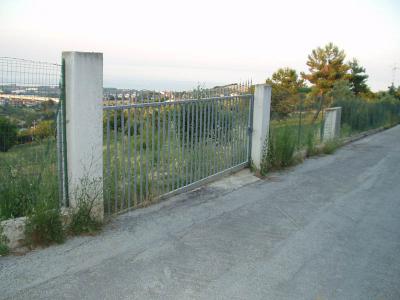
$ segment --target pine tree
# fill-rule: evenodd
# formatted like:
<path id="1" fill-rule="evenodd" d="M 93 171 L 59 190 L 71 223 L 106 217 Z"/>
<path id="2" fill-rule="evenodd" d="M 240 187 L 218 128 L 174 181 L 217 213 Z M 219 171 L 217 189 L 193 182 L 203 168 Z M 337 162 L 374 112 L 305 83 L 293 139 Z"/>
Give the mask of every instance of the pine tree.
<path id="1" fill-rule="evenodd" d="M 358 61 L 354 58 L 353 60 L 348 63 L 348 64 L 350 68 L 350 73 L 349 82 L 351 90 L 353 91 L 355 95 L 357 95 L 361 93 L 368 93 L 369 89 L 366 83 L 366 79 L 367 80 L 369 76 L 364 72 L 366 72 L 365 68 L 359 65 Z"/>
<path id="2" fill-rule="evenodd" d="M 272 74 L 272 77 L 266 80 L 266 83 L 270 84 L 272 88 L 272 95 L 271 104 L 273 113 L 275 113 L 281 116 L 285 116 L 291 112 L 294 108 L 298 101 L 298 93 L 300 89 L 305 87 L 304 80 L 298 76 L 297 71 L 293 69 L 287 68 L 281 68 Z"/>
<path id="3" fill-rule="evenodd" d="M 312 50 L 312 52 L 308 57 L 307 65 L 309 68 L 309 74 L 302 73 L 303 78 L 313 84 L 314 95 L 326 95 L 331 91 L 335 82 L 339 80 L 348 79 L 348 74 L 349 66 L 344 63 L 345 57 L 345 53 L 332 43 L 330 43 L 323 47 L 324 48 L 319 47 L 316 49 Z"/>

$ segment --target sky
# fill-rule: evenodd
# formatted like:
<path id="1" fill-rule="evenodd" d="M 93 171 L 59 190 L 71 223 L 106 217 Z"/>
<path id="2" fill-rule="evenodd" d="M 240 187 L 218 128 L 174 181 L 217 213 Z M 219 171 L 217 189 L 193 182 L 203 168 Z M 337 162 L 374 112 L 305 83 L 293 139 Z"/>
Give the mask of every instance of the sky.
<path id="1" fill-rule="evenodd" d="M 276 1 L 240 0 L 163 0 L 102 1 L 82 0 L 0 0 L 0 56 L 5 56 L 60 63 L 62 51 L 79 51 L 100 52 L 104 53 L 104 85 L 108 87 L 158 89 L 183 89 L 192 88 L 199 84 L 206 87 L 251 79 L 255 83 L 261 83 L 280 67 L 290 67 L 299 71 L 307 71 L 306 63 L 308 54 L 315 48 L 332 42 L 345 51 L 348 59 L 357 58 L 369 75 L 368 83 L 374 91 L 386 89 L 392 83 L 394 66 L 400 67 L 400 0 L 337 0 L 333 1 L 313 0 L 294 1 L 282 0 Z M 395 74 L 395 84 L 400 86 L 400 68 Z"/>

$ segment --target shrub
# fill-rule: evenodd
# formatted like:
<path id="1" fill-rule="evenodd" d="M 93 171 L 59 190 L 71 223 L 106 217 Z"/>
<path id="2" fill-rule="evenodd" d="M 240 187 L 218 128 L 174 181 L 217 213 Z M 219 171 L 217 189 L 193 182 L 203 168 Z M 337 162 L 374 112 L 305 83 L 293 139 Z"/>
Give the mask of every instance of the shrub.
<path id="1" fill-rule="evenodd" d="M 339 140 L 335 139 L 333 139 L 325 142 L 322 147 L 321 152 L 325 154 L 332 154 L 339 148 L 341 144 Z"/>
<path id="2" fill-rule="evenodd" d="M 0 117 L 0 151 L 3 152 L 7 152 L 12 146 L 16 144 L 17 138 L 17 127 L 7 119 L 2 117 Z"/>
<path id="3" fill-rule="evenodd" d="M 308 157 L 313 156 L 318 154 L 318 148 L 316 147 L 315 134 L 313 130 L 309 130 L 306 136 L 306 156 Z"/>
<path id="4" fill-rule="evenodd" d="M 39 139 L 39 140 L 50 137 L 55 135 L 55 124 L 53 120 L 47 120 L 39 123 L 33 131 L 32 129 L 32 133 L 35 139 Z"/>
<path id="5" fill-rule="evenodd" d="M 102 196 L 103 191 L 101 190 L 98 179 L 89 179 L 87 175 L 81 180 L 80 184 L 74 193 L 74 197 L 77 202 L 77 206 L 73 212 L 71 218 L 70 223 L 68 227 L 68 232 L 75 235 L 78 234 L 82 234 L 86 233 L 91 234 L 101 229 L 102 223 L 94 217 L 93 212 L 95 206 L 99 201 Z"/>
<path id="6" fill-rule="evenodd" d="M 33 212 L 28 216 L 26 224 L 25 233 L 27 244 L 31 246 L 43 245 L 47 246 L 53 243 L 61 243 L 65 241 L 65 236 L 64 229 L 62 223 L 61 214 L 59 208 L 54 205 L 50 205 L 44 201 L 43 202 L 35 206 Z"/>
<path id="7" fill-rule="evenodd" d="M 275 169 L 279 169 L 287 167 L 294 164 L 295 160 L 294 155 L 296 149 L 296 145 L 297 141 L 295 132 L 288 126 L 285 126 L 276 130 L 271 129 L 268 139 L 268 149 L 265 149 L 261 165 L 262 166 L 260 171 L 261 175 L 265 175 L 269 171 Z"/>

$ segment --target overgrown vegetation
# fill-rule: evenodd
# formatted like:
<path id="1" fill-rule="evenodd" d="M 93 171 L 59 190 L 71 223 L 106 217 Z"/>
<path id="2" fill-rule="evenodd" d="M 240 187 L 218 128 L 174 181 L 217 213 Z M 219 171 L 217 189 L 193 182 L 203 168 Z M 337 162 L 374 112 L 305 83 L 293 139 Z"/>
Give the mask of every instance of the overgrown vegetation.
<path id="1" fill-rule="evenodd" d="M 44 245 L 47 246 L 53 243 L 62 243 L 65 239 L 65 234 L 62 222 L 61 213 L 57 203 L 53 203 L 44 198 L 43 200 L 36 204 L 34 208 L 27 218 L 25 230 L 25 233 L 27 245 L 32 246 Z"/>
<path id="2" fill-rule="evenodd" d="M 321 152 L 324 154 L 333 154 L 341 145 L 341 144 L 340 140 L 336 139 L 332 139 L 327 141 L 322 144 Z"/>
<path id="3" fill-rule="evenodd" d="M 0 116 L 0 151 L 3 152 L 7 152 L 10 148 L 16 144 L 17 138 L 17 126 L 14 124 L 8 119 Z"/>
<path id="4" fill-rule="evenodd" d="M 25 216 L 31 212 L 38 202 L 42 199 L 48 199 L 48 201 L 55 201 L 58 197 L 58 187 L 56 165 L 55 140 L 44 140 L 33 144 L 15 146 L 7 152 L 0 153 L 0 196 L 0 217 L 5 219 Z"/>
<path id="5" fill-rule="evenodd" d="M 70 222 L 67 228 L 67 232 L 74 235 L 85 234 L 92 234 L 96 232 L 101 229 L 102 222 L 96 219 L 95 215 L 96 204 L 97 206 L 102 203 L 103 197 L 103 192 L 100 187 L 99 180 L 95 179 L 90 179 L 86 175 L 81 181 L 79 185 L 74 193 L 74 198 L 76 202 L 76 206 L 73 210 L 70 218 Z"/>
<path id="6" fill-rule="evenodd" d="M 260 172 L 263 177 L 267 172 L 272 170 L 276 170 L 290 166 L 294 164 L 295 160 L 294 155 L 296 148 L 296 136 L 292 130 L 288 127 L 285 127 L 281 130 L 275 131 L 271 130 L 267 141 L 268 147 L 264 147 L 264 150 L 263 157 L 262 166 Z"/>
<path id="7" fill-rule="evenodd" d="M 9 253 L 9 249 L 7 245 L 8 241 L 8 239 L 5 235 L 3 231 L 3 228 L 0 224 L 0 256 L 4 256 L 8 254 Z"/>

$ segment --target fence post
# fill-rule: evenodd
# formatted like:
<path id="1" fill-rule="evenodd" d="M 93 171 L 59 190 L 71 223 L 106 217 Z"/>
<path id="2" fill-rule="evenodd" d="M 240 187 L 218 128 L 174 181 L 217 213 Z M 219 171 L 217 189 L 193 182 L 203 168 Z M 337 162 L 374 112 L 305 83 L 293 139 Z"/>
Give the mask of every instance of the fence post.
<path id="1" fill-rule="evenodd" d="M 255 84 L 252 125 L 251 148 L 251 158 L 253 166 L 258 170 L 260 170 L 263 156 L 264 148 L 268 144 L 265 144 L 269 141 L 266 141 L 269 131 L 270 116 L 271 96 L 271 86 L 266 84 Z"/>
<path id="2" fill-rule="evenodd" d="M 340 136 L 341 118 L 341 112 L 342 108 L 340 107 L 332 107 L 334 108 L 329 108 L 325 109 L 325 115 L 323 133 L 323 141 L 326 141 L 334 139 Z"/>
<path id="3" fill-rule="evenodd" d="M 94 201 L 93 214 L 97 219 L 102 220 L 104 215 L 103 196 L 103 114 L 102 106 L 103 88 L 103 53 L 71 52 L 63 52 L 62 57 L 65 67 L 66 128 L 67 146 L 67 167 L 68 171 L 69 203 L 70 207 L 77 207 L 79 199 L 78 195 L 83 192 L 89 195 L 89 201 Z"/>

